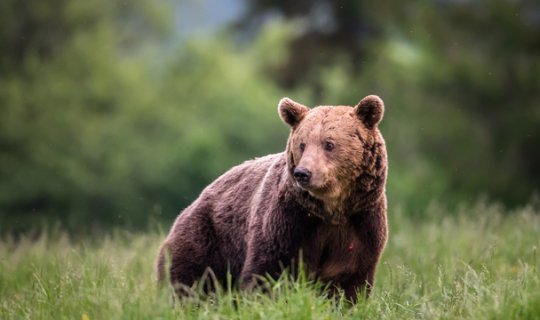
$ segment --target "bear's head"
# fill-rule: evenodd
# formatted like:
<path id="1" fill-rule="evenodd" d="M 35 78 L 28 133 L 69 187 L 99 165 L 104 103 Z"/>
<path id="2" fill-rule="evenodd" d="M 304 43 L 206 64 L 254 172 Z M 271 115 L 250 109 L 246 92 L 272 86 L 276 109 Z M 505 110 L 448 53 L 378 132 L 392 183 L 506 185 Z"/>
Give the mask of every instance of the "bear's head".
<path id="1" fill-rule="evenodd" d="M 322 201 L 329 210 L 347 205 L 345 202 L 356 194 L 360 194 L 365 197 L 374 192 L 380 195 L 385 190 L 387 159 L 384 140 L 378 129 L 378 124 L 382 119 L 384 111 L 384 103 L 378 96 L 370 95 L 362 99 L 355 107 L 343 106 L 321 106 L 311 109 L 288 98 L 284 98 L 279 102 L 278 109 L 281 119 L 292 128 L 286 151 L 289 174 L 296 187 L 308 192 L 311 196 Z"/>

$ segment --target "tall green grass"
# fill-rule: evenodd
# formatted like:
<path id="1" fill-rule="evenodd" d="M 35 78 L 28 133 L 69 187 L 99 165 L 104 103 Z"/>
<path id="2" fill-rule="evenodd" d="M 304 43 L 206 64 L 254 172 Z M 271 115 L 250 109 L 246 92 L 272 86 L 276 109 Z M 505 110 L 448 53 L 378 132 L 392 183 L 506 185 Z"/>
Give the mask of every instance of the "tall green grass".
<path id="1" fill-rule="evenodd" d="M 476 205 L 458 208 L 454 213 L 434 206 L 427 209 L 423 219 L 411 219 L 398 209 L 388 213 L 391 226 L 389 243 L 379 266 L 374 289 L 370 298 L 352 306 L 338 299 L 330 299 L 321 294 L 321 285 L 302 278 L 292 281 L 285 277 L 271 283 L 272 289 L 268 294 L 239 292 L 234 289 L 223 289 L 213 296 L 195 296 L 175 304 L 166 290 L 158 290 L 155 283 L 154 264 L 157 248 L 164 235 L 159 233 L 135 234 L 119 231 L 110 235 L 72 242 L 61 231 L 37 238 L 3 239 L 0 243 L 0 319 L 303 319 L 540 319 L 540 213 L 531 206 L 507 213 L 498 206 L 480 202 Z"/>

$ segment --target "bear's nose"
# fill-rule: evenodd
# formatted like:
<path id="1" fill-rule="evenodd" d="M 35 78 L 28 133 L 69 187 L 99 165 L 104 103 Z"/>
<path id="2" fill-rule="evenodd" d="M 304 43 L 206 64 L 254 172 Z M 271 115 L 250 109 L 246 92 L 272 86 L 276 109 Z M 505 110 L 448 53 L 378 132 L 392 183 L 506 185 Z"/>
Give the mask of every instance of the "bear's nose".
<path id="1" fill-rule="evenodd" d="M 303 167 L 298 167 L 297 169 L 296 167 L 293 173 L 294 178 L 300 183 L 303 184 L 307 184 L 305 183 L 309 182 L 311 176 L 311 172 L 307 169 Z"/>

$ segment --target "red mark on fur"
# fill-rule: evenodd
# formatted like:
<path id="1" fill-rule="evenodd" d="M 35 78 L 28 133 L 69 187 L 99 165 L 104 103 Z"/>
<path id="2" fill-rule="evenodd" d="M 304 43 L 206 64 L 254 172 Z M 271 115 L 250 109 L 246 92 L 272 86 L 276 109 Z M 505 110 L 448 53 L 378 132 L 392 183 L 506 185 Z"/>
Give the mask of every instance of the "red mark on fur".
<path id="1" fill-rule="evenodd" d="M 352 241 L 348 246 L 348 251 L 351 252 L 352 252 L 352 251 L 354 247 L 354 245 Z"/>

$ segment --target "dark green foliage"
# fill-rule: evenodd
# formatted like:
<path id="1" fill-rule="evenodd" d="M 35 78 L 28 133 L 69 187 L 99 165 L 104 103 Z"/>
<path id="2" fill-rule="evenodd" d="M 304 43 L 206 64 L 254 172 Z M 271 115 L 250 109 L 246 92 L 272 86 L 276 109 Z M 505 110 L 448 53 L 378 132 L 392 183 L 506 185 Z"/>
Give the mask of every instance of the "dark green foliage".
<path id="1" fill-rule="evenodd" d="M 139 170 L 138 163 L 125 165 L 136 152 L 137 141 L 130 141 L 129 137 L 142 124 L 136 122 L 150 106 L 156 95 L 146 84 L 145 67 L 138 64 L 139 58 L 126 58 L 126 51 L 132 46 L 144 44 L 136 29 L 138 25 L 151 33 L 160 34 L 162 27 L 157 18 L 152 16 L 156 9 L 134 2 L 128 5 L 105 1 L 74 2 L 58 1 L 32 4 L 16 1 L 7 1 L 2 4 L 5 8 L 1 21 L 2 39 L 1 63 L 4 71 L 0 77 L 0 97 L 2 112 L 0 123 L 0 211 L 2 224 L 19 228 L 27 228 L 44 219 L 59 219 L 70 226 L 80 225 L 88 228 L 90 223 L 117 223 L 141 203 L 136 191 L 139 186 L 131 181 Z M 132 25 L 130 30 L 124 30 L 125 25 Z"/>
<path id="2" fill-rule="evenodd" d="M 416 212 L 436 197 L 446 204 L 472 200 L 484 193 L 508 205 L 525 202 L 538 187 L 540 152 L 540 90 L 540 29 L 537 3 L 496 1 L 481 6 L 471 2 L 384 2 L 374 5 L 363 1 L 313 2 L 317 9 L 305 1 L 290 3 L 282 2 L 253 1 L 247 25 L 268 8 L 283 12 L 286 20 L 272 20 L 259 30 L 238 29 L 208 37 L 178 41 L 173 30 L 177 2 L 157 3 L 145 1 L 70 1 L 56 0 L 33 2 L 5 0 L 0 5 L 0 232 L 31 229 L 43 222 L 57 221 L 72 229 L 85 230 L 113 225 L 145 228 L 152 220 L 170 222 L 207 184 L 230 167 L 247 159 L 283 150 L 288 130 L 277 117 L 276 104 L 285 95 L 307 104 L 355 104 L 366 94 L 379 94 L 387 105 L 382 127 L 390 155 L 389 196 L 391 206 L 405 204 Z M 246 30 L 253 36 L 232 41 Z M 313 29 L 313 21 L 328 21 Z"/>

